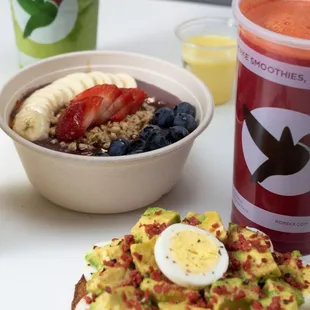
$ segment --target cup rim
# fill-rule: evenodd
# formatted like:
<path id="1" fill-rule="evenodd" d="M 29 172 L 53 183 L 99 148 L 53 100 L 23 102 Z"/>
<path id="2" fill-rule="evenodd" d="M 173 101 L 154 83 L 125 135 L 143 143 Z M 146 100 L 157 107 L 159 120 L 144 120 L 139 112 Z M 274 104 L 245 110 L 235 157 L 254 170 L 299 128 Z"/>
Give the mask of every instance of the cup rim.
<path id="1" fill-rule="evenodd" d="M 252 33 L 262 38 L 273 42 L 274 43 L 283 45 L 288 47 L 304 49 L 310 49 L 310 40 L 299 38 L 289 36 L 278 33 L 272 31 L 262 27 L 256 24 L 246 17 L 241 11 L 239 6 L 242 0 L 233 0 L 232 8 L 236 19 L 239 24 L 240 25 Z"/>
<path id="2" fill-rule="evenodd" d="M 108 157 L 85 156 L 61 152 L 38 145 L 22 137 L 15 132 L 4 119 L 0 114 L 0 127 L 12 140 L 33 151 L 35 151 L 48 156 L 61 158 L 65 160 L 76 161 L 86 161 L 90 163 L 96 163 L 101 162 L 110 163 L 117 162 L 119 163 L 139 161 L 157 157 L 177 150 L 195 139 L 205 130 L 212 120 L 214 113 L 214 100 L 208 87 L 197 77 L 191 72 L 177 65 L 165 60 L 155 57 L 138 53 L 113 50 L 109 51 L 86 51 L 67 53 L 48 58 L 28 66 L 20 70 L 8 79 L 4 84 L 0 92 L 0 98 L 3 91 L 10 82 L 17 76 L 31 70 L 33 67 L 43 66 L 48 63 L 63 59 L 69 58 L 73 56 L 78 56 L 107 55 L 119 55 L 143 58 L 150 61 L 157 62 L 170 67 L 181 72 L 179 74 L 186 74 L 192 79 L 194 79 L 196 84 L 203 90 L 208 106 L 207 112 L 201 118 L 197 128 L 194 131 L 184 138 L 177 142 L 162 148 L 152 151 L 128 156 Z"/>
<path id="3" fill-rule="evenodd" d="M 235 48 L 237 47 L 237 43 L 233 45 L 223 46 L 206 46 L 187 42 L 181 35 L 182 28 L 195 22 L 204 21 L 212 21 L 221 22 L 227 24 L 228 27 L 231 23 L 230 28 L 234 27 L 236 28 L 237 26 L 234 18 L 230 17 L 216 17 L 206 16 L 203 16 L 199 17 L 188 19 L 179 24 L 175 27 L 174 32 L 177 38 L 183 43 L 194 48 L 197 48 L 205 50 L 225 50 Z"/>

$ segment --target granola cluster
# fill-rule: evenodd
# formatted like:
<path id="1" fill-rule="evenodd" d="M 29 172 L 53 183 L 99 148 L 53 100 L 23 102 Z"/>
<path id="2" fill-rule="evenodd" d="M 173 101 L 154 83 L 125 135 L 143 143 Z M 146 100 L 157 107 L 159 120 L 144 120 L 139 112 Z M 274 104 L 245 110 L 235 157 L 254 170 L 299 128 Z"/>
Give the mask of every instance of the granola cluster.
<path id="1" fill-rule="evenodd" d="M 137 138 L 144 127 L 145 127 L 149 124 L 153 117 L 155 112 L 155 107 L 151 105 L 154 101 L 149 98 L 135 114 L 129 115 L 121 122 L 109 122 L 103 125 L 93 127 L 87 131 L 84 137 L 68 143 L 58 140 L 55 135 L 56 127 L 59 117 L 64 111 L 66 107 L 59 111 L 52 119 L 49 133 L 50 139 L 51 137 L 50 143 L 54 145 L 59 144 L 63 151 L 66 151 L 72 153 L 78 152 L 84 155 L 90 154 L 95 151 L 107 151 L 112 141 L 118 138 L 121 138 L 131 140 Z"/>

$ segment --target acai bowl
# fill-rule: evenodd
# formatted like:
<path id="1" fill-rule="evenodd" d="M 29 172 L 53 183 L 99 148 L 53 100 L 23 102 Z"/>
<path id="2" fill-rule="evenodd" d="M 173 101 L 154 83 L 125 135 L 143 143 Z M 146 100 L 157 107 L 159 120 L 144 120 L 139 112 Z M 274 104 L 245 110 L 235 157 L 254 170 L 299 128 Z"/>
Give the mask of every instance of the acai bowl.
<path id="1" fill-rule="evenodd" d="M 67 54 L 48 59 L 20 71 L 5 84 L 0 95 L 0 126 L 13 140 L 29 180 L 37 191 L 49 200 L 65 208 L 88 213 L 112 213 L 129 211 L 149 205 L 171 190 L 178 181 L 194 141 L 208 127 L 213 115 L 213 99 L 208 89 L 201 81 L 188 71 L 168 62 L 144 55 L 122 52 L 104 52 L 99 51 Z"/>

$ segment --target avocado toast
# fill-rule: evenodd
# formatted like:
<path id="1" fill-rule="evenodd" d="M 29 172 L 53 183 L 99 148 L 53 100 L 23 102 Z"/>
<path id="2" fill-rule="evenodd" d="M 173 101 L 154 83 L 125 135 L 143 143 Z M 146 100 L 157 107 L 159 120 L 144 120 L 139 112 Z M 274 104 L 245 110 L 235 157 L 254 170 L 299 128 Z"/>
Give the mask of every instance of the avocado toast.
<path id="1" fill-rule="evenodd" d="M 188 310 L 211 309 L 217 310 L 262 309 L 272 310 L 291 309 L 310 309 L 309 295 L 310 266 L 304 266 L 300 258 L 301 254 L 297 251 L 283 254 L 275 252 L 268 236 L 257 229 L 230 224 L 226 231 L 218 213 L 211 211 L 201 214 L 191 212 L 182 220 L 177 212 L 158 208 L 148 208 L 128 235 L 110 242 L 95 245 L 85 256 L 86 265 L 84 274 L 76 286 L 71 310 L 118 310 L 122 309 L 147 310 Z"/>

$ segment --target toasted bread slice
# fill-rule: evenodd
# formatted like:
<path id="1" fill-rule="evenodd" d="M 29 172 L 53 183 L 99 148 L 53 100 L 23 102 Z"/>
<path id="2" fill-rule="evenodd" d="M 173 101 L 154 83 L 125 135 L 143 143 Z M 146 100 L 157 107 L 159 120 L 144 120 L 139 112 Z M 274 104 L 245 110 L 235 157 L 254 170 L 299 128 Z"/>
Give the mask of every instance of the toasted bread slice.
<path id="1" fill-rule="evenodd" d="M 77 305 L 83 297 L 87 295 L 88 294 L 86 290 L 86 280 L 84 276 L 84 274 L 79 281 L 75 286 L 74 297 L 72 303 L 71 310 L 75 310 L 75 309 Z"/>

